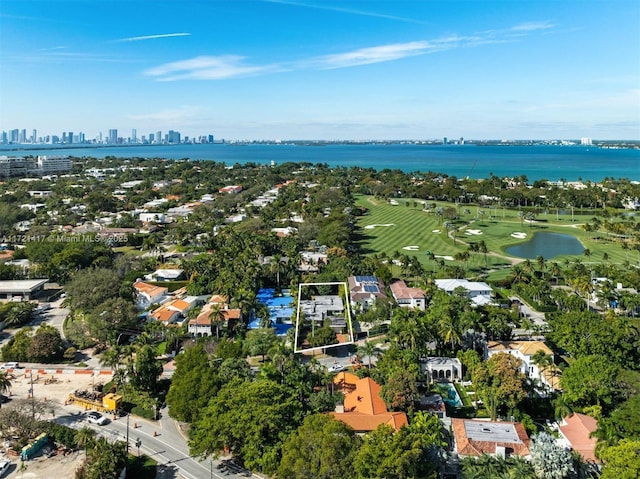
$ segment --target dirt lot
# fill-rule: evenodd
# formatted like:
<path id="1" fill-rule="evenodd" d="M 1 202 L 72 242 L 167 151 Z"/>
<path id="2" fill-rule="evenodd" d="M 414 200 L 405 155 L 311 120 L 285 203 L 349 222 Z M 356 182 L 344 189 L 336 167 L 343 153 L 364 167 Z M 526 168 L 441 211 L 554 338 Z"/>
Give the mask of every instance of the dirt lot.
<path id="1" fill-rule="evenodd" d="M 55 406 L 63 406 L 70 392 L 79 389 L 91 389 L 93 384 L 104 383 L 111 379 L 110 375 L 102 374 L 98 375 L 84 374 L 43 374 L 33 370 L 32 374 L 34 395 L 36 399 L 45 400 Z M 9 474 L 4 477 L 12 477 L 28 479 L 74 479 L 75 471 L 84 459 L 84 452 L 76 452 L 66 456 L 56 456 L 49 458 L 37 457 L 27 462 L 24 470 L 19 470 L 21 463 L 18 457 L 8 457 L 12 464 Z M 15 370 L 10 396 L 11 400 L 28 398 L 31 386 L 31 377 L 28 369 Z M 2 407 L 11 407 L 10 402 Z"/>

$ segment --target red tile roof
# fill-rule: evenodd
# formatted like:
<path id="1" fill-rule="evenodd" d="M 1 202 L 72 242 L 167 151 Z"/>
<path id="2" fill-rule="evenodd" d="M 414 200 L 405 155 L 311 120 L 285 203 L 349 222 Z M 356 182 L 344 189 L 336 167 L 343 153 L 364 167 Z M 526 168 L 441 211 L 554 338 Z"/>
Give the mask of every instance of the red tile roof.
<path id="1" fill-rule="evenodd" d="M 375 430 L 381 424 L 387 424 L 397 431 L 403 426 L 409 424 L 405 412 L 389 412 L 380 395 L 381 386 L 370 378 L 357 379 L 355 375 L 343 371 L 334 378 L 334 383 L 341 386 L 344 394 L 344 413 L 330 413 L 337 419 L 352 427 L 357 432 L 366 432 Z"/>
<path id="2" fill-rule="evenodd" d="M 570 416 L 565 417 L 561 426 L 560 430 L 567 440 L 571 445 L 572 449 L 580 453 L 587 460 L 597 461 L 595 455 L 596 439 L 589 436 L 597 429 L 598 423 L 596 419 L 586 415 L 578 413 L 575 413 Z"/>
<path id="3" fill-rule="evenodd" d="M 522 424 L 515 422 L 506 422 L 476 421 L 456 418 L 452 418 L 452 428 L 455 440 L 456 448 L 456 452 L 462 456 L 479 456 L 485 454 L 495 455 L 497 447 L 503 447 L 511 451 L 514 455 L 526 456 L 530 454 L 528 448 L 530 440 Z M 480 430 L 483 434 L 477 434 L 471 430 Z M 477 436 L 486 436 L 481 439 Z M 501 426 L 505 426 L 503 432 Z M 503 434 L 506 430 L 507 434 Z"/>

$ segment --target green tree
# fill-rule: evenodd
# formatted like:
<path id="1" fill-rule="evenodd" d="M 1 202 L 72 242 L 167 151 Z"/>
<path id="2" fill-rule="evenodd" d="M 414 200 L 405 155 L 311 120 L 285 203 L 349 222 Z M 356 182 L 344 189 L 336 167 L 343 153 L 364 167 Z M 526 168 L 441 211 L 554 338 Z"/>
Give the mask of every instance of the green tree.
<path id="1" fill-rule="evenodd" d="M 52 326 L 43 324 L 34 332 L 26 352 L 28 361 L 38 363 L 47 363 L 56 361 L 61 359 L 63 352 L 62 339 L 58 330 Z"/>
<path id="2" fill-rule="evenodd" d="M 176 366 L 167 397 L 170 415 L 180 421 L 192 423 L 197 419 L 208 403 L 211 398 L 215 396 L 219 388 L 219 380 L 215 370 L 212 366 L 202 344 L 198 344 L 185 349 L 184 353 L 177 355 L 175 362 Z"/>
<path id="3" fill-rule="evenodd" d="M 381 388 L 381 396 L 388 408 L 394 411 L 398 411 L 413 412 L 415 403 L 419 397 L 417 386 L 418 377 L 411 371 L 404 368 L 396 368 L 387 376 L 385 384 Z"/>
<path id="4" fill-rule="evenodd" d="M 346 479 L 355 478 L 352 462 L 360 444 L 360 439 L 350 427 L 328 415 L 320 414 L 316 414 L 305 417 L 303 424 L 286 440 L 282 447 L 282 459 L 277 471 L 278 477 L 294 479 L 332 479 L 337 478 Z"/>
<path id="5" fill-rule="evenodd" d="M 85 450 L 85 460 L 88 456 L 88 447 L 93 444 L 96 433 L 94 430 L 87 426 L 83 426 L 83 427 L 75 432 L 74 437 L 74 441 L 76 446 L 82 449 L 83 447 Z"/>
<path id="6" fill-rule="evenodd" d="M 116 298 L 119 293 L 119 287 L 121 280 L 117 273 L 109 269 L 102 268 L 80 270 L 68 284 L 65 288 L 67 295 L 65 302 L 72 309 L 79 309 L 85 311 L 90 311 L 110 299 Z"/>
<path id="7" fill-rule="evenodd" d="M 488 361 L 477 366 L 472 373 L 473 382 L 489 410 L 492 420 L 496 420 L 498 412 L 505 412 L 505 409 L 515 409 L 518 405 L 527 395 L 525 388 L 526 378 L 520 369 L 522 361 L 514 356 L 504 353 L 498 353 L 491 356 Z"/>
<path id="8" fill-rule="evenodd" d="M 211 398 L 207 406 L 199 417 L 192 425 L 189 442 L 191 454 L 199 456 L 218 455 L 225 449 L 235 456 L 250 469 L 272 474 L 276 471 L 279 464 L 282 444 L 285 438 L 298 427 L 302 420 L 303 406 L 297 397 L 292 394 L 289 388 L 269 380 L 243 381 L 235 380 L 223 386 L 215 397 Z"/>
<path id="9" fill-rule="evenodd" d="M 244 342 L 245 347 L 250 355 L 261 355 L 263 363 L 266 355 L 276 342 L 279 341 L 276 335 L 275 329 L 271 328 L 259 328 L 255 330 L 249 331 Z"/>
<path id="10" fill-rule="evenodd" d="M 600 454 L 600 458 L 605 464 L 601 477 L 603 479 L 637 479 L 640 475 L 640 440 L 623 439 L 615 446 L 606 447 Z"/>
<path id="11" fill-rule="evenodd" d="M 3 395 L 10 391 L 12 384 L 12 380 L 8 375 L 7 371 L 2 370 L 1 372 L 0 370 L 0 395 Z M 0 406 L 1 408 L 1 403 L 4 401 L 0 400 Z"/>
<path id="12" fill-rule="evenodd" d="M 162 364 L 156 358 L 156 349 L 150 345 L 144 345 L 137 350 L 135 358 L 135 367 L 133 379 L 134 388 L 150 393 L 154 393 L 157 389 L 157 382 L 159 377 L 163 370 Z"/>
<path id="13" fill-rule="evenodd" d="M 397 433 L 389 425 L 381 425 L 374 431 L 364 436 L 362 445 L 356 455 L 353 466 L 357 474 L 357 479 L 405 479 L 412 478 L 429 479 L 437 477 L 437 471 L 442 460 L 442 451 L 446 445 L 444 429 L 436 416 L 428 413 L 416 412 L 410 425 L 403 427 Z"/>
<path id="14" fill-rule="evenodd" d="M 564 394 L 565 400 L 576 407 L 584 407 L 598 405 L 604 408 L 610 408 L 613 404 L 616 388 L 616 377 L 620 368 L 611 362 L 607 356 L 591 355 L 578 358 L 564 371 L 560 381 Z"/>

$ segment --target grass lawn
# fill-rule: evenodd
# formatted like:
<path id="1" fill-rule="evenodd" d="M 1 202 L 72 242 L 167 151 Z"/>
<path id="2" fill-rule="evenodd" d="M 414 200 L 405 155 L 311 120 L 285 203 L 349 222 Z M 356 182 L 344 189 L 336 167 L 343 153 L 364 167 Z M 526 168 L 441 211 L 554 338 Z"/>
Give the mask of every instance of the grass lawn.
<path id="1" fill-rule="evenodd" d="M 460 208 L 455 241 L 447 235 L 443 219 L 432 212 L 423 211 L 422 200 L 396 198 L 397 205 L 367 196 L 359 196 L 357 200 L 357 205 L 367 209 L 367 213 L 356 220 L 360 235 L 360 245 L 366 253 L 384 253 L 392 258 L 396 252 L 418 258 L 427 271 L 437 271 L 439 266 L 434 261 L 430 261 L 426 252 L 430 251 L 446 263 L 457 253 L 467 250 L 469 242 L 484 241 L 490 253 L 485 256 L 481 253 L 472 253 L 466 267 L 471 272 L 491 271 L 489 279 L 501 279 L 507 276 L 512 260 L 522 260 L 511 257 L 505 252 L 508 247 L 528 240 L 537 232 L 549 232 L 567 234 L 575 237 L 591 252 L 591 256 L 579 255 L 564 255 L 551 259 L 561 265 L 566 261 L 574 261 L 578 258 L 585 264 L 603 262 L 605 252 L 609 262 L 621 264 L 625 261 L 638 262 L 638 252 L 623 249 L 620 244 L 610 240 L 604 232 L 586 233 L 581 226 L 592 219 L 593 215 L 558 214 L 554 211 L 539 214 L 531 225 L 521 219 L 516 210 L 500 209 L 485 209 L 485 215 L 475 206 Z M 527 237 L 520 239 L 512 236 L 513 233 L 525 233 Z M 457 207 L 453 204 L 439 202 L 438 207 Z"/>

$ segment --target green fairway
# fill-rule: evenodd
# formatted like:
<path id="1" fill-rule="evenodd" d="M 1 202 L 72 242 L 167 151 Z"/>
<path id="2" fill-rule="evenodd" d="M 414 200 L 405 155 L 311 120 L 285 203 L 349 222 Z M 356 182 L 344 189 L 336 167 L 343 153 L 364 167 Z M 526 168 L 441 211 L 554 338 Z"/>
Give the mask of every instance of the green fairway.
<path id="1" fill-rule="evenodd" d="M 530 240 L 536 232 L 553 232 L 574 236 L 590 251 L 591 255 L 563 255 L 548 260 L 562 263 L 579 259 L 585 264 L 606 261 L 622 264 L 626 261 L 638 262 L 638 252 L 623 249 L 621 244 L 608 238 L 604 232 L 585 232 L 581 225 L 591 220 L 593 216 L 565 214 L 554 211 L 536 215 L 536 220 L 530 224 L 521 218 L 518 211 L 499 208 L 481 208 L 471 205 L 459 209 L 456 205 L 438 202 L 437 206 L 445 208 L 456 207 L 459 216 L 455 223 L 455 244 L 445 226 L 446 220 L 431 211 L 424 211 L 423 200 L 396 198 L 396 204 L 362 195 L 356 199 L 359 206 L 367 209 L 367 214 L 358 218 L 357 224 L 361 236 L 360 245 L 367 254 L 384 253 L 390 257 L 398 256 L 396 252 L 418 258 L 428 271 L 437 267 L 429 260 L 428 251 L 432 252 L 439 259 L 449 263 L 456 254 L 467 250 L 470 243 L 484 241 L 489 254 L 472 253 L 466 266 L 471 270 L 501 268 L 524 259 L 509 256 L 506 252 L 507 247 Z M 497 277 L 503 277 L 507 272 L 500 271 Z"/>

